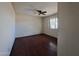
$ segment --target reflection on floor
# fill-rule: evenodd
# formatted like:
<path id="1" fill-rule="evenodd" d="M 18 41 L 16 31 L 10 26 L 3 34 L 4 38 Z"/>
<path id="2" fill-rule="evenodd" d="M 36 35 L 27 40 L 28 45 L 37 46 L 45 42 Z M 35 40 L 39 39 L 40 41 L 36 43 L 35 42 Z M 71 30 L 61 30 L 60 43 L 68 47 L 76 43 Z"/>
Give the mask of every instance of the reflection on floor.
<path id="1" fill-rule="evenodd" d="M 35 35 L 26 37 L 16 38 L 15 43 L 14 44 L 10 55 L 13 56 L 56 56 L 57 54 L 57 38 L 55 38 L 45 34 L 37 34 L 39 35 Z"/>

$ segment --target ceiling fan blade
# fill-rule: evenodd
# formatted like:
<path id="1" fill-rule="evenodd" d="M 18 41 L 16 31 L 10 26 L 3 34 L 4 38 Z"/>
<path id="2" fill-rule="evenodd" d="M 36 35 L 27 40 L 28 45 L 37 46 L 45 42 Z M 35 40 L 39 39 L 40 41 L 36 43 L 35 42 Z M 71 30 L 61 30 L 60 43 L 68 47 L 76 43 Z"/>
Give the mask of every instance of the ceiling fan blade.
<path id="1" fill-rule="evenodd" d="M 42 13 L 47 13 L 47 11 L 43 11 Z"/>
<path id="2" fill-rule="evenodd" d="M 42 15 L 47 15 L 44 13 L 42 13 Z"/>
<path id="3" fill-rule="evenodd" d="M 26 8 L 25 11 L 26 11 L 33 14 L 42 15 L 47 15 L 44 13 L 47 13 L 47 11 L 44 11 L 36 9 Z"/>

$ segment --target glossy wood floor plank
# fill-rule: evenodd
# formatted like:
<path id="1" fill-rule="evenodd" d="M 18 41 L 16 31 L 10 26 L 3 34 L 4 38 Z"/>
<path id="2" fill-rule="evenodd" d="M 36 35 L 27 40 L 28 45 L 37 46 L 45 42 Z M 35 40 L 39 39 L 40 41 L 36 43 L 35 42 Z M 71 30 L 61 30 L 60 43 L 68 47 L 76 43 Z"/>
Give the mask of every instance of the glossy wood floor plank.
<path id="1" fill-rule="evenodd" d="M 10 55 L 13 56 L 56 56 L 57 54 L 57 39 L 53 37 L 49 36 L 45 34 L 38 34 L 40 35 L 35 35 L 26 37 L 16 38 L 15 43 L 14 44 Z"/>

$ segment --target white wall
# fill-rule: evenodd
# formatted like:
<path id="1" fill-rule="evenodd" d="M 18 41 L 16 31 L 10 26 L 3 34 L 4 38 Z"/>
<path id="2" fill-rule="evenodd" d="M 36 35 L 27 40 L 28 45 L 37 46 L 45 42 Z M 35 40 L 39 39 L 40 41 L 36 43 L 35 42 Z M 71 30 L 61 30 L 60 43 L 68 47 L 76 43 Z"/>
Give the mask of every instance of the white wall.
<path id="1" fill-rule="evenodd" d="M 15 36 L 15 31 L 14 33 L 15 25 L 15 14 L 13 9 L 11 3 L 7 3 L 6 1 L 6 3 L 0 2 L 0 55 L 9 55 L 14 42 Z"/>
<path id="2" fill-rule="evenodd" d="M 56 34 L 58 34 L 58 30 L 56 29 L 51 29 L 50 26 L 50 18 L 54 16 L 56 16 L 56 14 L 46 17 L 43 18 L 43 28 L 42 26 L 43 30 L 43 33 L 47 34 L 51 36 L 55 37 L 59 36 Z"/>
<path id="3" fill-rule="evenodd" d="M 16 37 L 20 37 L 32 35 L 39 34 L 42 32 L 42 19 L 38 17 L 26 15 L 27 14 L 16 14 Z"/>
<path id="4" fill-rule="evenodd" d="M 58 41 L 58 55 L 67 55 L 65 56 L 69 55 L 71 56 L 72 55 L 78 55 L 79 57 L 79 3 L 58 3 L 58 10 L 59 24 L 59 28 Z"/>

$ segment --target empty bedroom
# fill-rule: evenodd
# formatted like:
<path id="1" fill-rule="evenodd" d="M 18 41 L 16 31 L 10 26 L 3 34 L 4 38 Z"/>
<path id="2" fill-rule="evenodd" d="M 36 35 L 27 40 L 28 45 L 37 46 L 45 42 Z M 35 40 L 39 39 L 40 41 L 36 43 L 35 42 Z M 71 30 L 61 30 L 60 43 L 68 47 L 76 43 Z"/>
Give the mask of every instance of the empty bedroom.
<path id="1" fill-rule="evenodd" d="M 15 27 L 16 38 L 14 44 L 11 54 L 12 55 L 25 55 L 30 56 L 28 55 L 33 56 L 45 56 L 49 55 L 50 56 L 57 55 L 57 27 L 58 29 L 57 24 L 57 3 L 43 2 L 22 2 L 18 3 L 20 2 L 15 3 L 17 2 L 13 3 L 13 6 L 16 14 Z"/>

